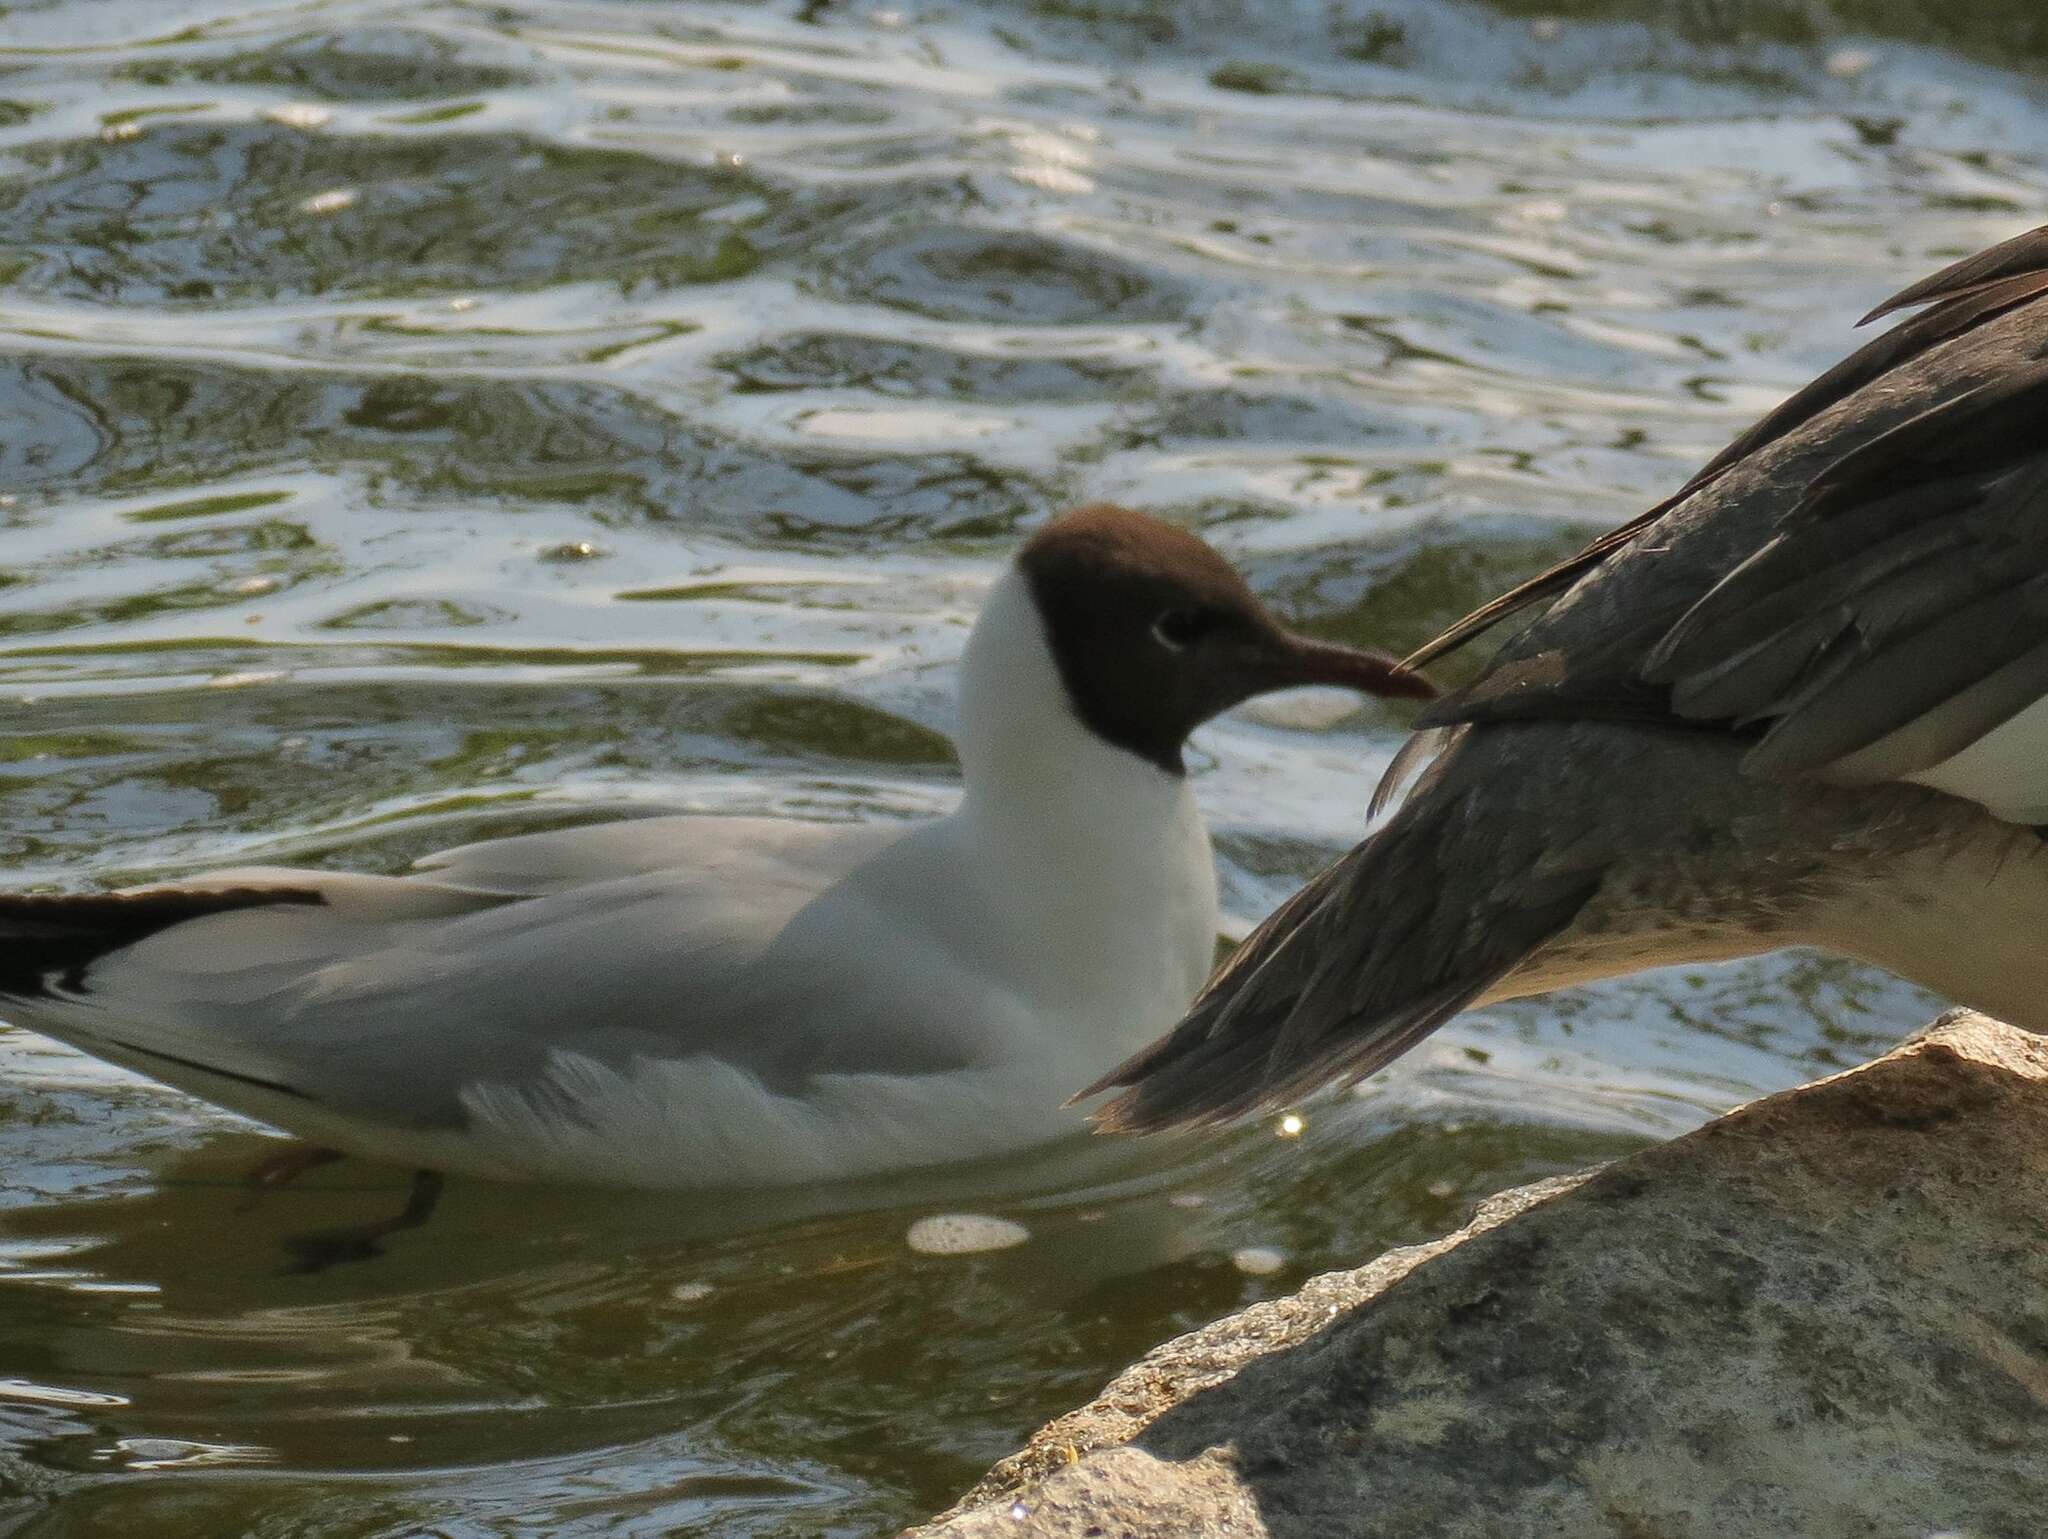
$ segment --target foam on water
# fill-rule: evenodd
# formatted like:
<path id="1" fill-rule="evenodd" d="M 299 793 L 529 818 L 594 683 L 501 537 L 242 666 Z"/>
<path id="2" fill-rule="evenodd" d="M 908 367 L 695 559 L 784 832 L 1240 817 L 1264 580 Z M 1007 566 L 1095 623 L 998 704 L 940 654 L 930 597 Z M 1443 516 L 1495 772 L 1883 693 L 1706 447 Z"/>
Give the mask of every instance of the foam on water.
<path id="1" fill-rule="evenodd" d="M 1022 1224 L 989 1215 L 958 1213 L 927 1216 L 912 1223 L 906 1232 L 905 1242 L 912 1251 L 929 1255 L 962 1255 L 1007 1249 L 1027 1243 L 1031 1237 L 1030 1230 Z"/>

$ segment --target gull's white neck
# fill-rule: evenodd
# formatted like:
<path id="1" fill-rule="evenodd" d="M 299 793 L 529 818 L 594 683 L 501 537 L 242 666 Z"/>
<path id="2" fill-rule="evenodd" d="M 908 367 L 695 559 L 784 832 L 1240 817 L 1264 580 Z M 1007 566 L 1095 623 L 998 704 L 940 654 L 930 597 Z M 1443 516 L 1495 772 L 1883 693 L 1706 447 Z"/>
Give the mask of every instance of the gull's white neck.
<path id="1" fill-rule="evenodd" d="M 1039 826 L 1082 826 L 1092 833 L 1133 818 L 1155 825 L 1179 818 L 1192 804 L 1185 779 L 1104 741 L 1082 723 L 1070 704 L 1025 577 L 1013 567 L 992 587 L 969 641 L 959 669 L 959 748 L 970 801 L 981 816 Z"/>
<path id="2" fill-rule="evenodd" d="M 1215 876 L 1208 838 L 1187 781 L 1099 738 L 1080 721 L 1068 699 L 1026 579 L 1013 568 L 993 586 L 968 644 L 959 675 L 959 748 L 968 790 L 952 821 L 985 892 L 987 906 L 1011 932 L 1012 954 L 1034 992 L 1080 1014 L 1076 1028 L 1101 1032 L 1105 1043 L 1140 1043 L 1178 1018 L 1208 970 L 1218 921 Z"/>

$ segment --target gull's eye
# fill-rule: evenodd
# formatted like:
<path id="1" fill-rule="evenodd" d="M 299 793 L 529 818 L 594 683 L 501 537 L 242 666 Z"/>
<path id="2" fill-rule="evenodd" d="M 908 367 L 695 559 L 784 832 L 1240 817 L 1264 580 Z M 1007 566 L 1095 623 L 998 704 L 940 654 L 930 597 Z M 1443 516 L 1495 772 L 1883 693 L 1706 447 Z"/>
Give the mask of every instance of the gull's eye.
<path id="1" fill-rule="evenodd" d="M 1165 611 L 1152 624 L 1152 635 L 1168 651 L 1180 652 L 1215 627 L 1216 617 L 1212 613 L 1190 608 Z"/>

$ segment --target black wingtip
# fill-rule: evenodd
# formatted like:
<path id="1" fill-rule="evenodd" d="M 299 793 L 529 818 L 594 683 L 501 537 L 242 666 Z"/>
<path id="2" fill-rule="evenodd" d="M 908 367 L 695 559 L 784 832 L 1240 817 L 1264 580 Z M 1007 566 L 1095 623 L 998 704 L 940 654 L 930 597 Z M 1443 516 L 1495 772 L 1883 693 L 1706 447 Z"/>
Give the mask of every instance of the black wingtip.
<path id="1" fill-rule="evenodd" d="M 324 896 L 314 888 L 235 887 L 216 889 L 161 888 L 98 894 L 0 894 L 0 994 L 17 998 L 51 997 L 56 993 L 78 994 L 86 991 L 85 973 L 99 959 L 188 920 L 252 907 L 323 904 Z"/>

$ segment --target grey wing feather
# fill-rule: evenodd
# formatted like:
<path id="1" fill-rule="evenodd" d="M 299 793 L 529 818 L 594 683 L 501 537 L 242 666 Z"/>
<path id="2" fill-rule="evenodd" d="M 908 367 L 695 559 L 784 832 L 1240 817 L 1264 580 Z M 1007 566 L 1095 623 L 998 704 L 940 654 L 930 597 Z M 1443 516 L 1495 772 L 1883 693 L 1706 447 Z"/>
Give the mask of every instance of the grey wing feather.
<path id="1" fill-rule="evenodd" d="M 708 872 L 739 865 L 751 874 L 771 865 L 823 879 L 835 879 L 902 832 L 887 825 L 826 824 L 785 819 L 678 814 L 602 822 L 489 840 L 444 850 L 421 858 L 415 868 L 437 881 L 474 890 L 539 895 L 632 875 L 685 870 Z"/>
<path id="2" fill-rule="evenodd" d="M 201 914 L 105 951 L 57 998 L 11 998 L 8 1018 L 88 1047 L 104 1042 L 292 1093 L 380 1121 L 437 1127 L 462 1120 L 464 1090 L 482 1080 L 532 1082 L 562 1050 L 609 1062 L 710 1053 L 782 1086 L 853 1064 L 912 1072 L 957 1066 L 959 1047 L 934 1036 L 915 1012 L 888 1012 L 831 967 L 836 942 L 879 920 L 856 891 L 799 925 L 848 870 L 904 835 L 901 829 L 680 817 L 566 830 L 430 857 L 432 876 L 397 877 L 266 869 L 227 872 L 161 890 L 173 893 L 228 886 L 245 895 L 272 888 L 290 899 Z M 809 949 L 798 967 L 761 965 L 774 947 Z M 933 962 L 925 995 L 936 999 L 950 974 Z M 805 1025 L 833 1021 L 830 1037 Z M 687 847 L 702 859 L 677 865 Z"/>
<path id="3" fill-rule="evenodd" d="M 1449 729 L 1425 728 L 1411 733 L 1392 757 L 1375 788 L 1368 807 L 1368 819 L 1377 819 L 1396 801 L 1407 784 L 1420 774 L 1432 757 L 1442 751 L 1451 736 Z"/>
<path id="4" fill-rule="evenodd" d="M 2038 470 L 2048 453 L 2040 425 L 2048 409 L 2048 367 L 2039 360 L 2048 293 L 1927 350 L 1736 465 L 1656 523 L 1654 534 L 1612 550 L 1507 646 L 1476 680 L 1422 712 L 1422 726 L 1546 719 L 1635 720 L 1762 736 L 1774 723 L 1813 708 L 1814 737 L 1794 723 L 1751 766 L 1758 773 L 1884 777 L 1883 759 L 1895 748 L 1931 752 L 1936 737 L 1910 711 L 1888 725 L 1843 694 L 1822 700 L 1825 683 L 1868 689 L 1868 680 L 1849 678 L 1886 638 L 1897 642 L 2011 586 L 2038 554 L 2044 516 Z M 2032 625 L 2029 591 L 2020 588 L 2002 621 L 2021 628 L 1989 637 L 1975 691 L 1966 649 L 1937 656 L 1969 698 L 1939 712 L 1947 737 L 1996 724 L 1991 707 L 2014 696 L 2012 666 Z M 1901 736 L 1855 766 L 1828 758 L 1828 743 L 1849 742 L 1858 719 Z M 1921 664 L 1910 651 L 1893 655 L 1903 684 Z"/>

